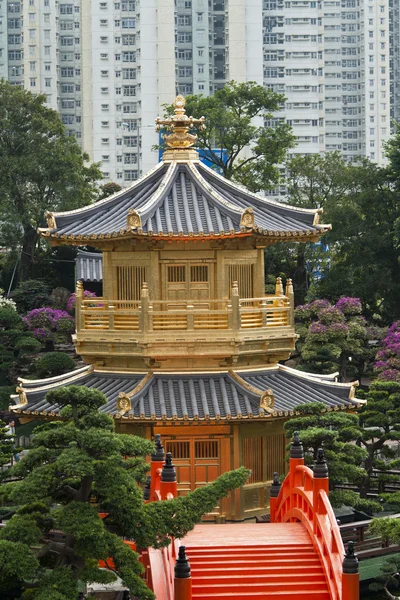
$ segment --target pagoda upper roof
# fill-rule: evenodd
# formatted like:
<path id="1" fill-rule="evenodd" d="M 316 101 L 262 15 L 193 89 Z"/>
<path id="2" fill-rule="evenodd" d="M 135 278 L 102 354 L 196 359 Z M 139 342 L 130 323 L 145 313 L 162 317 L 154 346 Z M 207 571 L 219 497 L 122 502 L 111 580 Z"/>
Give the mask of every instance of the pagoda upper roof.
<path id="1" fill-rule="evenodd" d="M 42 380 L 20 380 L 19 395 L 12 397 L 16 405 L 11 407 L 16 413 L 57 417 L 60 407 L 47 401 L 46 395 L 49 390 L 68 385 L 80 385 L 99 390 L 107 396 L 107 403 L 99 410 L 118 419 L 130 419 L 143 422 L 156 421 L 193 421 L 262 419 L 292 415 L 300 404 L 319 401 L 327 410 L 354 409 L 363 402 L 355 398 L 355 383 L 340 384 L 333 381 L 334 375 L 328 376 L 307 374 L 281 365 L 259 370 L 198 373 L 123 373 L 95 370 L 90 366 L 54 378 Z"/>
<path id="2" fill-rule="evenodd" d="M 51 240 L 58 240 L 77 245 L 84 245 L 90 241 L 143 236 L 158 238 L 166 237 L 187 238 L 239 237 L 253 235 L 282 240 L 289 239 L 303 241 L 316 238 L 329 229 L 330 225 L 318 225 L 320 210 L 294 207 L 261 197 L 224 178 L 192 157 L 185 160 L 173 160 L 161 162 L 147 174 L 130 187 L 92 205 L 72 211 L 47 214 L 48 227 L 39 231 Z"/>

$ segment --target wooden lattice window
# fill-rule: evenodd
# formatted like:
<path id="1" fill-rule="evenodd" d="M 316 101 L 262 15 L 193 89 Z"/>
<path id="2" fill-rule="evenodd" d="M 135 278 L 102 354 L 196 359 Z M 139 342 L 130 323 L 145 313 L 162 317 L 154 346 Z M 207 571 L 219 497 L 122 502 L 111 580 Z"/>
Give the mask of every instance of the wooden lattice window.
<path id="1" fill-rule="evenodd" d="M 119 300 L 128 300 L 136 301 L 140 300 L 143 283 L 147 281 L 147 268 L 144 266 L 117 266 L 117 292 Z"/>
<path id="2" fill-rule="evenodd" d="M 166 451 L 172 453 L 173 460 L 186 459 L 190 459 L 190 442 L 186 441 L 166 441 Z"/>
<path id="3" fill-rule="evenodd" d="M 228 296 L 232 295 L 231 294 L 232 286 L 234 281 L 238 281 L 238 289 L 240 298 L 254 298 L 253 289 L 253 264 L 236 264 L 228 265 Z"/>
<path id="4" fill-rule="evenodd" d="M 173 266 L 168 266 L 167 273 L 168 284 L 169 283 L 181 283 L 186 281 L 186 269 L 185 265 L 175 265 Z"/>
<path id="5" fill-rule="evenodd" d="M 285 471 L 285 459 L 286 439 L 284 433 L 280 434 L 277 434 L 266 436 L 265 441 L 266 472 L 267 480 L 273 480 L 273 472 L 278 472 L 281 476 Z"/>
<path id="6" fill-rule="evenodd" d="M 195 441 L 195 458 L 206 458 L 208 459 L 213 458 L 217 459 L 219 455 L 218 448 L 218 441 L 208 440 L 210 441 Z"/>
<path id="7" fill-rule="evenodd" d="M 250 478 L 247 483 L 258 483 L 264 481 L 264 457 L 263 438 L 261 437 L 243 438 L 243 465 L 252 471 Z"/>
<path id="8" fill-rule="evenodd" d="M 190 279 L 192 283 L 208 282 L 208 266 L 206 265 L 192 265 L 190 269 Z"/>

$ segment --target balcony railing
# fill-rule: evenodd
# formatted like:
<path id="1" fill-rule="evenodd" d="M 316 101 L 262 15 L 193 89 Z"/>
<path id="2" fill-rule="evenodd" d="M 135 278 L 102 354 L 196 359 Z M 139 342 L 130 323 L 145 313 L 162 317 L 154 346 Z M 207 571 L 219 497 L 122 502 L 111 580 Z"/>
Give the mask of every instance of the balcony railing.
<path id="1" fill-rule="evenodd" d="M 94 331 L 137 332 L 142 333 L 176 331 L 203 331 L 222 330 L 234 332 L 284 327 L 293 328 L 293 288 L 289 279 L 284 296 L 281 280 L 278 277 L 275 295 L 256 298 L 239 298 L 237 283 L 233 283 L 231 299 L 192 300 L 174 301 L 149 299 L 147 285 L 144 283 L 140 301 L 127 301 L 99 298 L 83 299 L 83 288 L 78 287 L 76 308 L 77 322 L 77 333 Z"/>

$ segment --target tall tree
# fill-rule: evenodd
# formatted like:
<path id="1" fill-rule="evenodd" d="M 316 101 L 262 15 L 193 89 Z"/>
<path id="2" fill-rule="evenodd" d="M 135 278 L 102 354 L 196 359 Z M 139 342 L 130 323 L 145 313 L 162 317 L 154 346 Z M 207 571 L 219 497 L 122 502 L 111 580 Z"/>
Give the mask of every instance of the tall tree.
<path id="1" fill-rule="evenodd" d="M 288 193 L 288 203 L 304 208 L 325 209 L 328 204 L 339 202 L 357 189 L 358 183 L 358 168 L 347 164 L 339 152 L 330 152 L 322 156 L 318 155 L 297 155 L 286 161 L 286 181 Z M 323 236 L 322 245 L 299 243 L 293 246 L 291 254 L 292 262 L 291 268 L 286 272 L 286 276 L 291 277 L 293 281 L 296 304 L 304 304 L 313 277 L 311 272 L 316 270 L 320 272 L 329 255 L 325 242 L 328 236 Z M 277 255 L 282 255 L 286 250 L 272 247 L 266 250 L 266 261 Z M 322 216 L 323 221 L 330 223 L 330 214 Z M 336 222 L 332 225 L 336 229 Z"/>
<path id="2" fill-rule="evenodd" d="M 26 456 L 8 472 L 8 482 L 0 486 L 0 500 L 6 505 L 21 505 L 0 532 L 0 592 L 5 592 L 8 586 L 18 583 L 22 590 L 29 590 L 29 598 L 40 600 L 78 600 L 79 584 L 114 581 L 116 573 L 139 600 L 150 600 L 153 596 L 141 577 L 142 569 L 137 556 L 122 540 L 121 536 L 135 540 L 138 547 L 161 547 L 170 543 L 170 536 L 181 538 L 231 490 L 244 484 L 250 472 L 243 468 L 223 475 L 209 485 L 170 501 L 144 503 L 142 491 L 138 484 L 144 482 L 148 466 L 144 458 L 154 447 L 149 441 L 135 436 L 114 433 L 114 420 L 97 409 L 106 402 L 105 396 L 97 390 L 76 386 L 53 390 L 47 394 L 48 401 L 62 406 L 61 414 L 66 420 L 43 425 L 36 429 L 32 448 Z M 113 571 L 103 571 L 98 568 L 98 561 L 108 559 Z M 61 530 L 66 535 L 61 541 L 50 534 L 52 529 Z M 99 512 L 108 514 L 104 519 L 99 516 Z"/>
<path id="3" fill-rule="evenodd" d="M 365 314 L 370 317 L 380 316 L 383 323 L 388 324 L 399 318 L 400 314 L 400 250 L 398 225 L 400 221 L 400 209 L 397 187 L 400 183 L 400 172 L 395 172 L 391 166 L 385 170 L 367 161 L 359 167 L 359 187 L 351 194 L 336 201 L 326 203 L 325 218 L 333 224 L 333 229 L 324 237 L 330 248 L 330 261 L 316 287 L 315 294 L 335 300 L 341 295 L 358 296 L 362 301 Z"/>
<path id="4" fill-rule="evenodd" d="M 46 97 L 42 95 L 35 96 L 18 86 L 12 86 L 7 82 L 1 81 L 0 86 L 0 181 L 1 190 L 0 207 L 2 214 L 0 233 L 3 245 L 21 248 L 21 278 L 28 279 L 36 256 L 38 237 L 37 228 L 45 225 L 45 213 L 49 210 L 68 210 L 89 204 L 94 200 L 97 194 L 97 181 L 101 179 L 101 173 L 97 165 L 88 163 L 89 157 L 82 152 L 74 137 L 68 137 L 58 113 L 45 105 Z"/>
<path id="5" fill-rule="evenodd" d="M 357 167 L 346 164 L 340 152 L 329 152 L 324 155 L 298 155 L 286 161 L 286 177 L 289 203 L 304 208 L 323 208 L 327 202 L 335 202 L 347 196 L 358 183 Z"/>
<path id="6" fill-rule="evenodd" d="M 291 127 L 275 116 L 285 99 L 283 95 L 268 90 L 254 82 L 238 83 L 232 80 L 211 96 L 192 95 L 186 97 L 186 111 L 188 115 L 205 116 L 206 129 L 199 131 L 195 129 L 198 136 L 198 148 L 204 151 L 207 158 L 226 178 L 238 181 L 253 191 L 267 190 L 278 181 L 280 175 L 278 165 L 283 162 L 288 149 L 294 146 L 295 139 L 292 133 Z M 173 111 L 172 106 L 167 108 L 170 115 Z M 273 119 L 274 125 L 268 122 Z"/>

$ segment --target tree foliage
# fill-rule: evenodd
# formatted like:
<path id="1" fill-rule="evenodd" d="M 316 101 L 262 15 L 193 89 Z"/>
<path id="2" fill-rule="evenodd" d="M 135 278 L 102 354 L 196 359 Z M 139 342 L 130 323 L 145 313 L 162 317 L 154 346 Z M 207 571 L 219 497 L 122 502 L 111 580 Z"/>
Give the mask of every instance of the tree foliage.
<path id="1" fill-rule="evenodd" d="M 21 247 L 21 276 L 25 279 L 29 278 L 32 264 L 37 259 L 38 227 L 45 227 L 45 213 L 49 210 L 68 210 L 91 203 L 97 194 L 96 183 L 101 177 L 101 173 L 97 165 L 87 163 L 89 157 L 81 151 L 75 139 L 68 136 L 57 112 L 45 106 L 46 97 L 42 95 L 35 96 L 19 86 L 13 86 L 3 80 L 0 84 L 0 160 L 2 167 L 0 173 L 0 183 L 2 191 L 0 202 L 2 217 L 0 234 L 2 245 L 10 248 Z"/>
<path id="2" fill-rule="evenodd" d="M 7 465 L 11 460 L 15 452 L 13 448 L 13 438 L 10 434 L 9 430 L 4 422 L 0 420 L 0 466 Z"/>
<path id="3" fill-rule="evenodd" d="M 315 462 L 319 448 L 323 447 L 329 470 L 329 477 L 331 488 L 337 483 L 362 481 L 364 474 L 361 464 L 366 457 L 366 452 L 354 443 L 358 438 L 360 434 L 357 415 L 340 411 L 326 411 L 325 407 L 316 401 L 296 407 L 296 416 L 288 420 L 284 426 L 287 438 L 292 438 L 294 431 L 300 431 L 305 455 L 305 463 L 311 465 Z"/>
<path id="4" fill-rule="evenodd" d="M 284 160 L 287 150 L 294 145 L 294 138 L 290 126 L 280 121 L 274 126 L 268 126 L 267 121 L 273 118 L 285 97 L 253 82 L 238 83 L 232 80 L 211 96 L 192 95 L 186 97 L 186 113 L 196 117 L 205 116 L 206 129 L 198 132 L 198 148 L 203 151 L 208 161 L 228 179 L 233 179 L 245 185 L 252 191 L 267 190 L 279 180 L 279 171 L 278 164 Z M 174 113 L 171 105 L 168 109 L 169 114 Z"/>
<path id="5" fill-rule="evenodd" d="M 335 302 L 341 295 L 360 297 L 365 314 L 383 324 L 391 323 L 400 316 L 400 257 L 399 232 L 400 206 L 398 201 L 397 178 L 400 182 L 400 172 L 395 175 L 391 167 L 382 168 L 365 160 L 362 164 L 352 168 L 357 178 L 357 184 L 351 192 L 338 199 L 333 199 L 325 203 L 324 219 L 332 224 L 332 230 L 323 237 L 329 249 L 322 257 L 320 252 L 313 260 L 321 260 L 320 266 L 323 276 L 314 284 L 312 292 L 315 297 L 326 297 Z"/>
<path id="6" fill-rule="evenodd" d="M 296 330 L 299 336 L 296 347 L 300 355 L 298 369 L 316 373 L 331 373 L 338 370 L 340 381 L 345 381 L 351 366 L 353 371 L 351 375 L 361 376 L 366 360 L 372 358 L 373 353 L 368 344 L 370 337 L 365 318 L 361 315 L 362 307 L 359 298 L 343 297 L 334 306 L 327 300 L 318 300 L 296 308 L 295 313 L 297 324 Z"/>
<path id="7" fill-rule="evenodd" d="M 398 469 L 400 462 L 397 458 L 397 444 L 390 446 L 390 442 L 400 442 L 400 382 L 392 381 L 376 381 L 371 384 L 369 392 L 365 396 L 367 402 L 360 411 L 359 417 L 362 428 L 358 442 L 368 454 L 364 462 L 365 475 L 362 482 L 361 495 L 366 498 L 371 486 L 371 476 L 374 468 L 384 471 Z"/>
<path id="8" fill-rule="evenodd" d="M 375 579 L 374 583 L 370 584 L 369 589 L 374 592 L 384 591 L 389 600 L 395 600 L 400 598 L 400 595 L 394 595 L 392 591 L 398 590 L 400 586 L 399 574 L 400 566 L 400 554 L 391 555 L 387 560 L 384 561 L 379 574 Z M 382 522 L 381 526 L 376 527 L 377 523 L 377 519 L 373 522 L 372 529 L 375 533 L 380 534 L 386 529 L 386 522 L 391 520 L 389 519 L 378 519 Z M 400 537 L 396 536 L 398 544 L 400 540 Z"/>
<path id="9" fill-rule="evenodd" d="M 388 330 L 387 334 L 381 342 L 381 346 L 376 355 L 375 369 L 378 373 L 378 379 L 385 381 L 400 381 L 400 321 L 396 321 Z"/>
<path id="10" fill-rule="evenodd" d="M 18 504 L 19 508 L 0 532 L 0 573 L 4 566 L 1 556 L 1 543 L 6 544 L 5 549 L 11 575 L 25 589 L 24 596 L 38 600 L 45 598 L 64 600 L 77 599 L 80 582 L 111 582 L 117 573 L 133 594 L 142 600 L 154 597 L 141 578 L 142 569 L 137 556 L 122 540 L 120 536 L 134 540 L 138 547 L 160 547 L 170 543 L 170 536 L 183 537 L 200 519 L 204 513 L 211 510 L 221 498 L 234 488 L 244 484 L 250 472 L 243 468 L 223 475 L 212 484 L 171 501 L 145 504 L 140 483 L 144 482 L 148 467 L 144 457 L 154 449 L 148 440 L 129 435 L 115 433 L 113 420 L 97 409 L 107 401 L 101 392 L 77 385 L 49 391 L 46 399 L 61 406 L 61 415 L 68 420 L 48 423 L 36 428 L 32 450 L 8 473 L 17 480 L 2 485 L 1 494 L 4 504 Z M 18 556 L 22 556 L 28 566 L 26 570 L 17 570 Z M 98 560 L 108 561 L 111 570 L 106 571 L 98 569 Z M 51 534 L 53 530 L 61 530 L 65 536 L 61 541 Z M 104 519 L 99 516 L 100 511 L 108 515 Z"/>
<path id="11" fill-rule="evenodd" d="M 6 386 L 16 382 L 17 372 L 20 367 L 30 362 L 35 354 L 40 350 L 40 343 L 34 339 L 33 334 L 27 330 L 22 319 L 14 309 L 10 308 L 0 308 L 0 386 Z"/>

